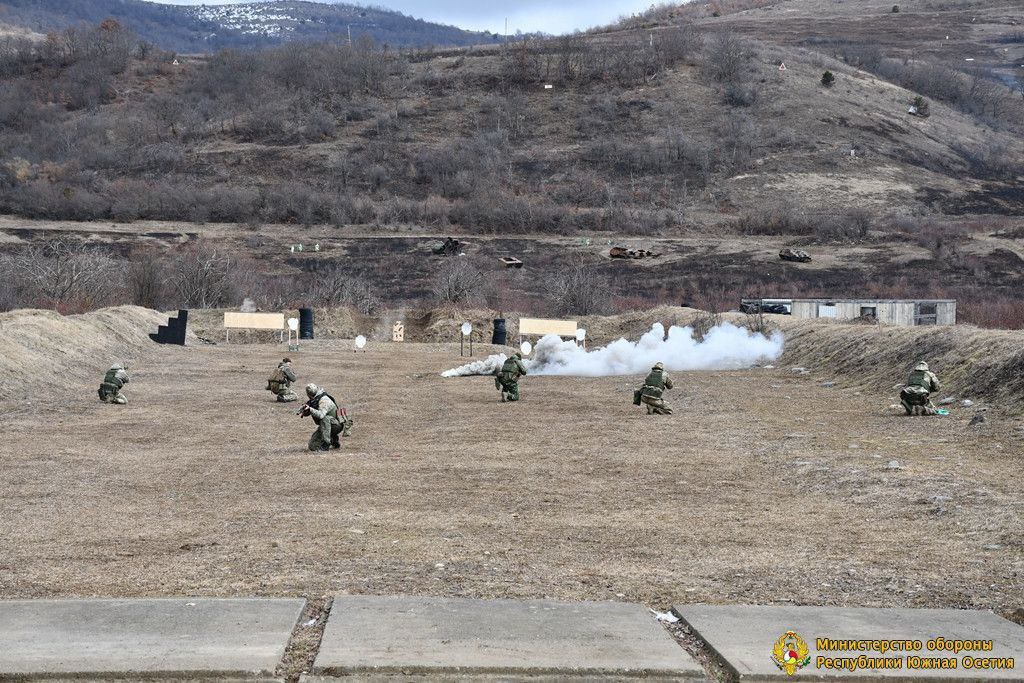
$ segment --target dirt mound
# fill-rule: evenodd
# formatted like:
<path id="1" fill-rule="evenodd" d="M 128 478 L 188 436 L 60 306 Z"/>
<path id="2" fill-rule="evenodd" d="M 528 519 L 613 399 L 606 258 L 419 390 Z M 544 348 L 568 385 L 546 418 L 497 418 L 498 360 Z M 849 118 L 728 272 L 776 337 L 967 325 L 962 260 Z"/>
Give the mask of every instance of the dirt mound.
<path id="1" fill-rule="evenodd" d="M 167 314 L 135 306 L 121 306 L 79 315 L 64 316 L 51 310 L 24 309 L 0 314 L 0 400 L 18 400 L 26 396 L 45 396 L 49 390 L 64 388 L 73 382 L 94 378 L 98 387 L 103 372 L 114 362 L 131 362 L 145 350 L 156 346 L 147 336 L 167 321 Z"/>
<path id="2" fill-rule="evenodd" d="M 812 371 L 842 377 L 853 384 L 878 389 L 887 389 L 904 380 L 911 367 L 919 360 L 926 360 L 944 383 L 943 394 L 992 400 L 1013 399 L 1014 404 L 1024 396 L 1024 332 L 985 330 L 968 326 L 940 327 L 897 327 L 783 320 L 780 324 L 787 338 L 782 363 L 805 366 Z"/>
<path id="3" fill-rule="evenodd" d="M 369 326 L 371 330 L 377 323 L 376 319 L 368 323 L 362 318 L 357 321 L 357 317 L 349 308 L 314 308 L 314 324 L 315 336 L 325 338 L 352 338 L 358 334 L 368 334 L 363 328 Z M 224 313 L 239 309 L 196 309 L 189 312 L 189 329 L 199 337 L 218 343 L 224 343 L 225 333 L 223 325 Z M 230 344 L 268 343 L 277 341 L 281 334 L 277 332 L 250 330 L 230 330 Z M 298 309 L 287 309 L 282 311 L 286 319 L 299 317 Z"/>

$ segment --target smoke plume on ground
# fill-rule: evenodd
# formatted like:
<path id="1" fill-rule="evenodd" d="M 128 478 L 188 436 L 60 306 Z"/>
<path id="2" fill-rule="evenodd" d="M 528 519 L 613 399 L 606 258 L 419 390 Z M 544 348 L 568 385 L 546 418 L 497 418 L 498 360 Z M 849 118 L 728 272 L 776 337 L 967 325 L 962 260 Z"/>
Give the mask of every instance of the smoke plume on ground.
<path id="1" fill-rule="evenodd" d="M 606 346 L 587 351 L 572 341 L 565 341 L 554 335 L 545 336 L 537 343 L 532 357 L 523 362 L 529 373 L 536 375 L 586 376 L 591 377 L 646 373 L 656 362 L 663 362 L 669 371 L 727 369 L 750 367 L 760 362 L 773 361 L 781 355 L 783 347 L 783 335 L 777 332 L 769 338 L 728 323 L 721 324 L 711 329 L 700 342 L 696 340 L 690 327 L 671 327 L 666 337 L 664 325 L 657 323 L 636 342 L 620 339 Z M 442 373 L 444 377 L 494 374 L 506 359 L 506 355 L 498 354 Z"/>

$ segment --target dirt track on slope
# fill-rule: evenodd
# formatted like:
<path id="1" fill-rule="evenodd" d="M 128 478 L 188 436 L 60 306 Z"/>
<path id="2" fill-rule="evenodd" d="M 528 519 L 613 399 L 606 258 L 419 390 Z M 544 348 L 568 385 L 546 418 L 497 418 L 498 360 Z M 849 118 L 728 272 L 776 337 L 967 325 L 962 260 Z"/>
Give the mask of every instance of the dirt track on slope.
<path id="1" fill-rule="evenodd" d="M 1007 418 L 970 428 L 967 413 L 916 421 L 885 413 L 893 397 L 857 395 L 781 369 L 677 374 L 674 417 L 647 417 L 629 403 L 636 378 L 525 378 L 523 403 L 502 405 L 489 378 L 442 380 L 436 373 L 459 363 L 457 349 L 436 345 L 377 346 L 356 355 L 343 342 L 316 342 L 294 355 L 301 382 L 313 380 L 328 387 L 355 415 L 357 431 L 341 452 L 314 455 L 303 450 L 313 425 L 271 401 L 263 383 L 281 348 L 255 345 L 157 349 L 134 368 L 127 407 L 100 405 L 93 385 L 70 380 L 65 398 L 42 405 L 6 403 L 0 457 L 0 598 L 72 596 L 410 594 L 636 600 L 662 608 L 675 601 L 993 608 L 1005 613 L 1024 606 L 1024 437 Z"/>

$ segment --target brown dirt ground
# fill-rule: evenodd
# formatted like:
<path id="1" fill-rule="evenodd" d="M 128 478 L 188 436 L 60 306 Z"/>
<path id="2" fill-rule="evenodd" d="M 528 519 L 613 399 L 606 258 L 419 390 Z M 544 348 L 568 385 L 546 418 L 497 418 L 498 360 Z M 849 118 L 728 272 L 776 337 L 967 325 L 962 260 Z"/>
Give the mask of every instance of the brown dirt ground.
<path id="1" fill-rule="evenodd" d="M 125 408 L 99 404 L 92 384 L 70 379 L 63 397 L 43 404 L 6 400 L 0 461 L 0 597 L 223 595 L 433 594 L 454 596 L 632 600 L 663 608 L 675 602 L 821 604 L 992 608 L 1006 614 L 1024 606 L 1024 438 L 1008 418 L 970 429 L 966 411 L 946 418 L 906 419 L 886 413 L 892 397 L 822 387 L 819 380 L 780 369 L 679 374 L 674 417 L 647 417 L 629 403 L 636 377 L 582 379 L 527 377 L 520 404 L 501 404 L 489 378 L 442 380 L 437 372 L 460 363 L 456 347 L 424 344 L 372 345 L 367 354 L 354 354 L 346 342 L 319 341 L 294 354 L 300 378 L 327 386 L 354 413 L 357 431 L 341 452 L 314 455 L 304 450 L 312 424 L 270 400 L 263 382 L 282 348 L 258 345 L 155 349 L 136 365 Z"/>

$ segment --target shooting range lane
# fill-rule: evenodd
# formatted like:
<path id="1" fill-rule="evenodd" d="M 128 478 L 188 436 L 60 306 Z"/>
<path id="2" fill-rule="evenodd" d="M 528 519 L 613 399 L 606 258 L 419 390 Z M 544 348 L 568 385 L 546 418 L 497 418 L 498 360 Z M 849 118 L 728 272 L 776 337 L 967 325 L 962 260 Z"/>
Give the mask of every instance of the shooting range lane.
<path id="1" fill-rule="evenodd" d="M 315 340 L 293 354 L 280 345 L 157 346 L 132 365 L 126 407 L 98 403 L 94 378 L 69 379 L 57 398 L 45 402 L 45 439 L 35 405 L 5 415 L 5 443 L 0 470 L 0 593 L 5 599 L 94 595 L 110 597 L 377 594 L 462 595 L 469 597 L 631 601 L 663 609 L 677 602 L 768 603 L 782 597 L 810 604 L 1019 608 L 1024 595 L 1012 539 L 1022 535 L 1020 443 L 1010 422 L 992 419 L 982 429 L 968 428 L 964 410 L 945 418 L 912 420 L 886 414 L 892 396 L 858 395 L 785 370 L 675 373 L 674 416 L 648 417 L 630 402 L 641 377 L 524 377 L 522 403 L 502 404 L 491 377 L 444 379 L 438 373 L 459 363 L 458 345 L 369 342 L 365 353 L 353 353 L 351 341 Z M 314 425 L 265 392 L 266 378 L 285 354 L 293 358 L 299 387 L 314 381 L 340 400 L 355 419 L 354 433 L 339 452 L 312 454 L 305 447 Z M 479 344 L 478 358 L 495 349 Z"/>

